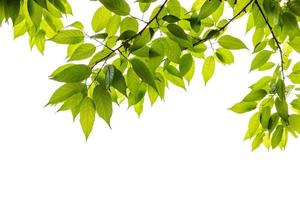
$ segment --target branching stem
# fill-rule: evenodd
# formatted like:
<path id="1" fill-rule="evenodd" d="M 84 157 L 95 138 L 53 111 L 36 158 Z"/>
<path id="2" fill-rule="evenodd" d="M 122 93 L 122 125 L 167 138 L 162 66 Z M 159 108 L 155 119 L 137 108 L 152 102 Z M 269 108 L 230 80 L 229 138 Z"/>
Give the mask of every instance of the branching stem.
<path id="1" fill-rule="evenodd" d="M 285 77 L 284 68 L 284 64 L 283 53 L 280 42 L 279 41 L 275 34 L 273 29 L 264 12 L 263 11 L 262 7 L 259 4 L 257 0 L 255 0 L 255 4 L 256 4 L 260 12 L 264 19 L 264 20 L 268 27 L 270 31 L 275 42 L 280 54 L 281 64 L 281 73 L 283 81 L 284 81 Z"/>
<path id="2" fill-rule="evenodd" d="M 158 11 L 154 17 L 148 22 L 146 24 L 143 29 L 136 34 L 124 41 L 120 46 L 113 50 L 106 56 L 94 64 L 91 68 L 93 69 L 97 64 L 102 62 L 109 58 L 109 57 L 117 51 L 119 51 L 123 46 L 124 48 L 124 45 L 128 43 L 143 33 L 149 26 L 154 20 L 156 20 L 163 9 L 168 1 L 169 0 L 165 0 L 163 4 L 160 7 Z"/>
<path id="3" fill-rule="evenodd" d="M 216 30 L 216 33 L 222 31 L 237 18 L 244 12 L 246 12 L 246 9 L 256 0 L 250 0 L 238 13 L 234 16 L 224 25 Z M 212 37 L 206 36 L 205 38 L 201 39 L 200 39 L 196 42 L 192 45 L 194 46 L 197 46 L 198 44 L 203 43 L 210 39 Z"/>

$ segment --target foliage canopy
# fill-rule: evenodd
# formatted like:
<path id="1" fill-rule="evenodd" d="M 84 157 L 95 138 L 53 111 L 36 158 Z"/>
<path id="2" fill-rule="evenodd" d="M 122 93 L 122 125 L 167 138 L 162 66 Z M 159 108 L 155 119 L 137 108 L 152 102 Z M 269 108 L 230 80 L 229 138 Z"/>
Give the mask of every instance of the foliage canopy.
<path id="1" fill-rule="evenodd" d="M 83 24 L 78 21 L 68 25 L 62 24 L 62 16 L 72 14 L 71 7 L 67 0 L 0 0 L 0 22 L 11 19 L 14 29 L 14 36 L 18 37 L 27 33 L 30 39 L 29 43 L 31 47 L 35 46 L 43 54 L 46 40 L 67 46 L 67 63 L 59 67 L 50 75 L 51 79 L 62 83 L 49 100 L 48 105 L 61 105 L 59 111 L 71 111 L 74 119 L 79 115 L 83 131 L 87 139 L 92 131 L 96 114 L 110 126 L 110 121 L 113 111 L 113 104 L 119 104 L 127 100 L 129 107 L 133 107 L 139 116 L 142 112 L 144 101 L 147 95 L 153 105 L 159 98 L 164 99 L 166 87 L 170 84 L 183 88 L 192 80 L 195 69 L 195 59 L 203 59 L 202 75 L 206 85 L 212 77 L 215 70 L 216 63 L 227 65 L 234 64 L 234 56 L 237 50 L 249 49 L 241 39 L 227 31 L 229 25 L 239 18 L 243 17 L 247 18 L 246 31 L 253 34 L 253 59 L 249 66 L 250 71 L 270 71 L 270 75 L 261 77 L 257 82 L 250 86 L 250 91 L 242 100 L 231 107 L 232 111 L 240 114 L 252 111 L 245 139 L 252 139 L 252 150 L 256 149 L 263 144 L 267 148 L 285 148 L 289 135 L 297 137 L 300 132 L 300 95 L 298 94 L 300 81 L 300 63 L 292 60 L 293 53 L 300 53 L 300 32 L 299 28 L 300 14 L 300 0 L 195 0 L 189 9 L 183 7 L 179 0 L 98 0 L 99 6 L 96 10 L 91 20 L 92 34 L 86 32 Z M 131 14 L 132 4 L 138 4 L 142 15 L 149 16 L 148 20 Z M 224 12 L 233 11 L 230 19 L 226 18 Z M 210 47 L 214 49 L 213 53 L 206 50 Z"/>

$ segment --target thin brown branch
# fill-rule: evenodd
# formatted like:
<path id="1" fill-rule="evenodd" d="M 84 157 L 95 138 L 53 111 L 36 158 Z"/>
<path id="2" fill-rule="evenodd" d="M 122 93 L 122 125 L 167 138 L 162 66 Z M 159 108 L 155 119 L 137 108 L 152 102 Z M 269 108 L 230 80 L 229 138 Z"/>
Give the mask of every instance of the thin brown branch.
<path id="1" fill-rule="evenodd" d="M 163 4 L 160 7 L 158 11 L 154 17 L 148 22 L 146 24 L 143 29 L 136 34 L 131 37 L 123 42 L 121 45 L 112 51 L 106 56 L 94 64 L 91 68 L 93 69 L 97 64 L 102 62 L 109 58 L 112 55 L 117 51 L 119 51 L 123 46 L 124 48 L 124 45 L 128 43 L 143 33 L 149 26 L 153 21 L 157 19 L 159 15 L 162 11 L 168 1 L 169 0 L 165 0 Z"/>
<path id="2" fill-rule="evenodd" d="M 281 45 L 278 39 L 275 34 L 273 29 L 264 12 L 263 11 L 262 7 L 259 4 L 257 0 L 255 0 L 255 4 L 256 4 L 260 12 L 264 19 L 264 20 L 268 27 L 270 31 L 275 42 L 280 54 L 281 62 L 281 73 L 283 81 L 284 81 L 285 77 L 284 70 L 284 66 L 283 51 L 281 47 Z"/>
<path id="3" fill-rule="evenodd" d="M 246 12 L 246 10 L 254 1 L 255 0 L 250 0 L 236 15 L 229 20 L 226 24 L 219 28 L 215 30 L 216 32 L 217 33 L 221 31 L 222 31 L 237 18 L 244 12 Z M 196 42 L 192 45 L 194 46 L 197 46 L 198 44 L 203 43 L 210 39 L 212 37 L 210 36 L 206 36 L 205 38 L 201 39 L 200 39 Z"/>

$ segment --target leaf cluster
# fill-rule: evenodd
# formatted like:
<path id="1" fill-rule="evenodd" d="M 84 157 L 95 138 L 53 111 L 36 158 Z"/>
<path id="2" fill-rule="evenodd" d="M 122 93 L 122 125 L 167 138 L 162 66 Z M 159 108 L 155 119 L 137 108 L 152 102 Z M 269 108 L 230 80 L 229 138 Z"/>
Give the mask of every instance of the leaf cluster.
<path id="1" fill-rule="evenodd" d="M 232 106 L 231 110 L 237 113 L 255 112 L 250 119 L 245 139 L 252 139 L 252 150 L 256 149 L 262 144 L 268 148 L 285 148 L 289 134 L 297 137 L 300 131 L 300 97 L 298 93 L 300 80 L 300 63 L 291 59 L 294 54 L 300 53 L 300 32 L 299 28 L 300 14 L 300 0 L 290 0 L 286 2 L 278 0 L 195 0 L 190 9 L 183 7 L 180 0 L 138 0 L 133 3 L 123 0 L 99 0 L 94 2 L 98 5 L 91 20 L 92 33 L 87 33 L 84 25 L 80 22 L 75 22 L 67 26 L 62 24 L 61 19 L 62 14 L 72 14 L 71 8 L 66 0 L 21 0 L 12 6 L 8 1 L 0 0 L 0 11 L 4 8 L 5 12 L 0 12 L 0 21 L 11 18 L 14 25 L 15 37 L 28 33 L 30 37 L 30 46 L 36 45 L 42 53 L 46 40 L 67 46 L 67 62 L 61 66 L 50 75 L 51 79 L 62 83 L 49 100 L 48 105 L 61 105 L 59 111 L 71 111 L 74 118 L 79 115 L 81 125 L 86 137 L 90 135 L 97 115 L 110 125 L 114 104 L 118 105 L 126 101 L 129 107 L 133 107 L 138 115 L 142 113 L 145 99 L 149 99 L 152 105 L 159 99 L 165 99 L 165 89 L 171 84 L 184 89 L 193 78 L 195 70 L 195 61 L 202 60 L 202 74 L 205 85 L 212 79 L 215 71 L 219 65 L 232 65 L 239 50 L 252 51 L 253 59 L 249 66 L 250 71 L 266 71 L 270 74 L 261 78 L 250 87 L 250 92 L 238 103 Z M 252 34 L 252 46 L 246 46 L 245 41 L 241 37 L 233 35 L 227 30 L 234 21 L 243 17 L 248 19 L 245 28 L 247 34 Z M 140 15 L 131 11 L 133 4 L 138 4 L 140 11 Z M 227 18 L 228 9 L 232 14 L 231 18 Z M 147 20 L 140 16 L 150 16 Z"/>

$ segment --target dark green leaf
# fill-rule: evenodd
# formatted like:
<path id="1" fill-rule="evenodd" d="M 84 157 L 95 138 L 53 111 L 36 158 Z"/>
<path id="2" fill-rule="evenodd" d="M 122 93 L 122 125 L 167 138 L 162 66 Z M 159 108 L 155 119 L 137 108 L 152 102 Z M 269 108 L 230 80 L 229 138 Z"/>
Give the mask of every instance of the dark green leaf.
<path id="1" fill-rule="evenodd" d="M 169 24 L 167 27 L 170 33 L 171 33 L 175 36 L 182 39 L 186 40 L 188 39 L 187 35 L 183 29 L 179 26 L 175 24 Z"/>
<path id="2" fill-rule="evenodd" d="M 202 7 L 201 8 L 199 15 L 200 18 L 203 19 L 209 16 L 217 10 L 221 3 L 221 1 L 219 0 L 206 0 Z"/>
<path id="3" fill-rule="evenodd" d="M 154 76 L 150 70 L 147 66 L 146 63 L 137 58 L 134 58 L 130 60 L 131 63 L 134 71 L 142 80 L 143 81 L 152 87 L 156 90 L 157 90 L 157 86 L 156 85 Z"/>
<path id="4" fill-rule="evenodd" d="M 179 67 L 180 72 L 181 76 L 183 76 L 187 74 L 190 70 L 192 66 L 194 61 L 192 55 L 190 54 L 186 54 L 182 56 L 180 60 Z"/>
<path id="5" fill-rule="evenodd" d="M 281 141 L 282 139 L 284 128 L 282 125 L 278 125 L 276 129 L 272 136 L 271 143 L 273 149 L 277 147 Z"/>

